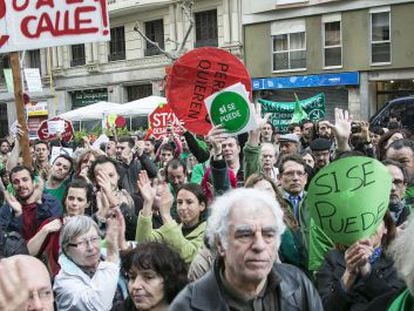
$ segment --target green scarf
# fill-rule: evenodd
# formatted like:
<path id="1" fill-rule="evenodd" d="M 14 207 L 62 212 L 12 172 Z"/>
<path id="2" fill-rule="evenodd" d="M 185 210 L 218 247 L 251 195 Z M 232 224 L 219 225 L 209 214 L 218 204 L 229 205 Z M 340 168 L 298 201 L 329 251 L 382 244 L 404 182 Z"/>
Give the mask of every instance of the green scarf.
<path id="1" fill-rule="evenodd" d="M 414 300 L 410 293 L 408 289 L 407 289 L 399 295 L 392 303 L 390 307 L 389 306 L 388 311 L 413 311 L 414 309 Z"/>

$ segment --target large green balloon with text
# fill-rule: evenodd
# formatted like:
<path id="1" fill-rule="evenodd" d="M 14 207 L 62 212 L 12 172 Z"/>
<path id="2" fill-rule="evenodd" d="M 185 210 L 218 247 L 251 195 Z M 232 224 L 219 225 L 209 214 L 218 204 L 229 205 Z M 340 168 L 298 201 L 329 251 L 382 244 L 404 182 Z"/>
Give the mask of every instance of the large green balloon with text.
<path id="1" fill-rule="evenodd" d="M 318 172 L 312 179 L 309 186 L 306 201 L 306 205 L 310 215 L 318 226 L 335 242 L 348 246 L 361 239 L 368 238 L 375 232 L 382 221 L 384 215 L 388 208 L 389 198 L 392 182 L 391 176 L 387 168 L 377 160 L 366 157 L 347 157 L 333 162 Z"/>
<path id="2" fill-rule="evenodd" d="M 250 113 L 249 104 L 244 97 L 239 94 L 235 92 L 226 91 L 221 93 L 215 97 L 211 105 L 210 112 L 211 120 L 214 125 L 221 125 L 230 133 L 236 133 L 242 130 L 247 124 L 250 119 Z"/>

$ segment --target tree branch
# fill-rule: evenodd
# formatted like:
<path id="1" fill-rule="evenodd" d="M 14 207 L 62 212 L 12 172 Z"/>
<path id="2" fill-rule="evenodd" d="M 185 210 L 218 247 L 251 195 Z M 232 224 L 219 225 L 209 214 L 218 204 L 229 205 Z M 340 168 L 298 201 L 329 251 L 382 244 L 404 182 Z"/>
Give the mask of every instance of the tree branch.
<path id="1" fill-rule="evenodd" d="M 181 43 L 177 41 L 171 40 L 169 37 L 165 40 L 175 43 L 175 48 L 173 53 L 168 52 L 160 47 L 160 45 L 156 42 L 147 37 L 143 31 L 139 27 L 137 22 L 134 27 L 134 31 L 138 32 L 138 33 L 145 41 L 154 46 L 163 54 L 168 58 L 173 61 L 175 61 L 183 51 L 185 44 L 188 38 L 195 23 L 192 14 L 192 7 L 195 1 L 191 0 L 182 0 L 178 2 L 183 11 L 184 15 L 189 20 L 190 24 Z M 183 18 L 183 22 L 185 22 L 185 18 Z"/>
<path id="2" fill-rule="evenodd" d="M 147 42 L 154 46 L 163 54 L 168 58 L 172 60 L 176 60 L 177 58 L 177 56 L 170 53 L 161 48 L 158 43 L 148 38 L 141 30 L 138 25 L 137 23 L 134 27 L 134 31 L 138 32 L 143 39 Z"/>
<path id="3" fill-rule="evenodd" d="M 180 3 L 181 7 L 183 10 L 184 14 L 188 19 L 190 23 L 182 42 L 181 43 L 177 51 L 177 55 L 180 55 L 184 48 L 186 42 L 190 34 L 195 22 L 194 21 L 192 14 L 192 7 L 194 3 L 192 0 L 188 1 L 184 1 Z"/>

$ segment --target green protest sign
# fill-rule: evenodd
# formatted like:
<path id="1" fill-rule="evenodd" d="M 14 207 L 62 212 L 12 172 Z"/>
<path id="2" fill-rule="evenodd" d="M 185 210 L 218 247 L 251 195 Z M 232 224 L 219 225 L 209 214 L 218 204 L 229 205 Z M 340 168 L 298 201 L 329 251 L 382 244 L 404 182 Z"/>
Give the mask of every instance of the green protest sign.
<path id="1" fill-rule="evenodd" d="M 381 163 L 374 159 L 366 157 L 347 157 L 333 162 L 318 172 L 312 179 L 309 186 L 306 201 L 306 205 L 310 215 L 315 222 L 324 232 L 330 238 L 335 242 L 345 245 L 350 245 L 360 239 L 367 238 L 373 234 L 382 220 L 388 206 L 392 180 L 388 169 Z"/>
<path id="2" fill-rule="evenodd" d="M 262 114 L 270 113 L 269 121 L 277 128 L 283 133 L 287 132 L 287 127 L 291 122 L 294 116 L 295 108 L 297 106 L 297 102 L 275 102 L 262 99 L 258 100 L 262 107 Z M 306 113 L 311 121 L 317 121 L 321 119 L 325 116 L 326 111 L 325 100 L 325 93 L 320 93 L 310 98 L 299 101 L 300 105 Z M 299 111 L 298 109 L 295 110 Z"/>
<path id="3" fill-rule="evenodd" d="M 235 92 L 224 92 L 216 96 L 211 105 L 210 111 L 211 115 L 211 120 L 214 125 L 222 124 L 230 133 L 237 132 L 244 128 L 248 122 L 250 118 L 250 112 L 248 103 L 242 96 Z"/>
<path id="4" fill-rule="evenodd" d="M 207 106 L 211 121 L 215 126 L 220 125 L 229 133 L 234 134 L 239 134 L 258 127 L 250 110 L 251 109 L 248 98 L 248 94 L 245 88 L 240 82 L 210 96 L 205 101 Z"/>

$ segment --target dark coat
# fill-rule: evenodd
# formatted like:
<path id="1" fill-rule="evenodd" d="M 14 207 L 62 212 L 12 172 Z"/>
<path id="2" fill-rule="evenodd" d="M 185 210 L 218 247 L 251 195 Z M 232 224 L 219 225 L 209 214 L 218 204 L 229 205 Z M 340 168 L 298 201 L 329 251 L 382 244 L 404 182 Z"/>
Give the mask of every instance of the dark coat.
<path id="1" fill-rule="evenodd" d="M 129 165 L 123 162 L 119 164 L 120 182 L 120 188 L 125 189 L 131 194 L 136 193 L 137 191 L 137 182 L 138 176 L 141 170 L 146 170 L 148 174 L 149 178 L 153 178 L 157 176 L 157 168 L 147 155 L 145 153 L 138 158 L 133 159 Z"/>
<path id="2" fill-rule="evenodd" d="M 345 260 L 343 251 L 333 250 L 326 255 L 325 260 L 321 268 L 316 275 L 316 285 L 321 296 L 325 311 L 334 310 L 334 311 L 349 310 L 364 310 L 371 301 L 377 297 L 392 292 L 398 292 L 405 286 L 403 281 L 399 279 L 396 271 L 393 266 L 393 261 L 388 257 L 382 255 L 372 266 L 371 272 L 368 276 L 358 278 L 352 288 L 349 292 L 345 292 L 342 285 L 341 280 L 346 268 Z"/>
<path id="3" fill-rule="evenodd" d="M 273 271 L 277 276 L 280 281 L 277 294 L 279 305 L 279 310 L 288 311 L 300 310 L 303 311 L 310 311 L 323 310 L 320 298 L 316 290 L 313 285 L 303 272 L 294 266 L 283 264 L 274 264 Z M 219 267 L 215 264 L 213 269 L 212 269 L 200 279 L 186 286 L 179 294 L 172 303 L 169 309 L 171 311 L 181 311 L 192 310 L 209 311 L 213 310 L 218 311 L 228 311 L 229 308 L 223 295 L 221 283 L 219 276 Z"/>
<path id="4" fill-rule="evenodd" d="M 42 204 L 37 204 L 36 215 L 36 222 L 35 224 L 37 229 L 46 219 L 53 217 L 56 218 L 62 217 L 62 209 L 61 204 L 56 198 L 51 195 L 47 193 L 43 193 L 42 198 Z M 0 209 L 0 226 L 3 231 L 8 232 L 14 231 L 18 232 L 22 235 L 23 227 L 23 216 L 15 217 L 14 212 L 10 206 L 6 202 Z"/>

